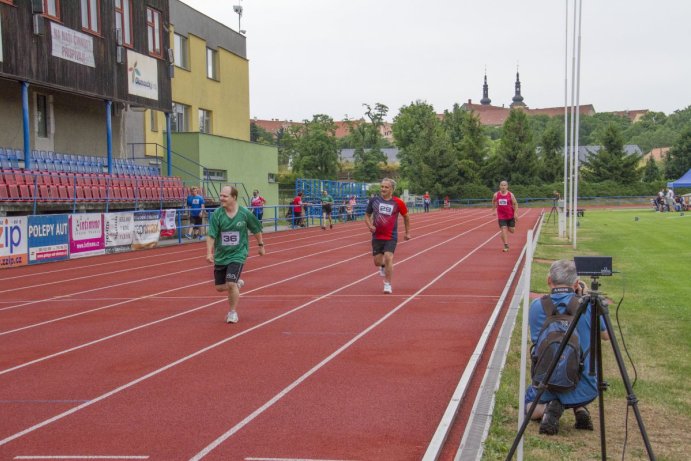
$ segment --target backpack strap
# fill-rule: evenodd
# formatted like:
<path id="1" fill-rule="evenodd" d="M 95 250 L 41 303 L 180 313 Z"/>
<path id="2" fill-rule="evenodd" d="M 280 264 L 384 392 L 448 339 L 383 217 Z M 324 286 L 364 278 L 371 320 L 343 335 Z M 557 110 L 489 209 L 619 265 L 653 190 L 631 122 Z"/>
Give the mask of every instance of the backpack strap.
<path id="1" fill-rule="evenodd" d="M 541 305 L 547 317 L 554 315 L 558 315 L 558 311 L 551 298 L 551 295 L 548 294 L 541 297 Z M 577 312 L 578 308 L 580 304 L 580 296 L 574 295 L 569 301 L 566 305 L 566 312 L 568 315 L 575 316 Z"/>

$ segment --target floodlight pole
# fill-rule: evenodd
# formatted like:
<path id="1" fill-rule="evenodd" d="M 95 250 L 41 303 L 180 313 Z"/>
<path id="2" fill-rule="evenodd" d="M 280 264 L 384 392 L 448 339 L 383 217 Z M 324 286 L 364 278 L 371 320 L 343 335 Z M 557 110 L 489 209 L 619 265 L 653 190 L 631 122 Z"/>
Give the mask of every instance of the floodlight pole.
<path id="1" fill-rule="evenodd" d="M 570 166 L 571 164 L 569 179 L 570 186 L 569 191 L 569 210 L 568 229 L 569 227 L 568 237 L 572 239 L 575 219 L 575 210 L 573 206 L 574 184 L 573 178 L 574 176 L 574 167 L 575 163 L 574 159 L 578 153 L 574 150 L 575 140 L 574 141 L 575 133 L 575 73 L 576 65 L 575 61 L 576 57 L 576 12 L 577 1 L 574 0 L 574 9 L 573 16 L 574 20 L 572 48 L 572 72 L 571 89 L 571 116 L 570 123 L 571 127 L 570 140 Z"/>

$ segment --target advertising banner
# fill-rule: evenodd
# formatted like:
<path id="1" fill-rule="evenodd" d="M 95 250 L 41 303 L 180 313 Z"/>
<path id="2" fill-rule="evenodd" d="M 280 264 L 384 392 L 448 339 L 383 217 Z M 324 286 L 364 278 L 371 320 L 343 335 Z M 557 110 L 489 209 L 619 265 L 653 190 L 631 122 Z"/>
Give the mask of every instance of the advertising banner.
<path id="1" fill-rule="evenodd" d="M 110 213 L 104 214 L 105 236 L 105 241 L 106 253 L 116 253 L 130 251 L 133 242 L 134 234 L 134 212 L 122 212 L 120 213 Z"/>
<path id="2" fill-rule="evenodd" d="M 28 261 L 27 223 L 27 217 L 2 217 L 0 220 L 0 269 L 26 265 Z"/>
<path id="3" fill-rule="evenodd" d="M 28 242 L 29 264 L 58 261 L 68 259 L 69 255 L 69 228 L 68 215 L 37 215 L 28 217 Z"/>
<path id="4" fill-rule="evenodd" d="M 52 55 L 75 63 L 91 67 L 95 67 L 95 61 L 93 49 L 93 40 L 91 36 L 62 26 L 56 23 L 51 21 Z"/>
<path id="5" fill-rule="evenodd" d="M 172 209 L 173 210 L 163 210 L 161 217 L 161 237 L 171 237 L 175 235 L 176 225 L 176 210 Z"/>
<path id="6" fill-rule="evenodd" d="M 128 90 L 129 94 L 143 97 L 154 100 L 158 100 L 158 63 L 156 59 L 150 57 L 133 51 L 128 48 L 127 53 L 128 85 Z"/>
<path id="7" fill-rule="evenodd" d="M 69 218 L 70 226 L 70 259 L 82 257 L 105 254 L 105 242 L 103 228 L 103 219 L 100 213 L 71 214 Z"/>
<path id="8" fill-rule="evenodd" d="M 134 229 L 132 249 L 135 250 L 147 248 L 152 248 L 156 246 L 159 240 L 161 226 L 160 219 L 160 214 L 158 210 L 154 211 L 140 211 L 135 213 L 134 218 Z"/>

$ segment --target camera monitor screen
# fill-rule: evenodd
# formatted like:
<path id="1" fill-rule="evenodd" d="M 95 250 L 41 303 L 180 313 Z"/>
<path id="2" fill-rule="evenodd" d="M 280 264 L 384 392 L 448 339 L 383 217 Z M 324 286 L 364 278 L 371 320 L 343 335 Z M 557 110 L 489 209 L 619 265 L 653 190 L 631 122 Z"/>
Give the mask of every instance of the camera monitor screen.
<path id="1" fill-rule="evenodd" d="M 575 256 L 574 261 L 578 275 L 593 276 L 612 276 L 612 257 L 607 256 L 603 257 L 599 256 L 591 257 Z"/>

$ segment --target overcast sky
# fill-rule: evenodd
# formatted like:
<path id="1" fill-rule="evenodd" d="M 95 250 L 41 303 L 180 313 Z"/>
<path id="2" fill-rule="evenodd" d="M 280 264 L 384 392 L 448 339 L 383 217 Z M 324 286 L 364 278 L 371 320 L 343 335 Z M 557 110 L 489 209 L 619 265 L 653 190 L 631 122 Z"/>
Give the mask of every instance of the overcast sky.
<path id="1" fill-rule="evenodd" d="M 276 118 L 299 121 L 323 112 L 337 120 L 363 117 L 363 103 L 388 105 L 390 121 L 403 106 L 419 100 L 432 104 L 438 113 L 470 99 L 479 104 L 486 67 L 492 105 L 508 106 L 513 98 L 517 64 L 520 72 L 524 102 L 531 108 L 564 106 L 566 0 L 182 0 L 193 8 L 238 31 L 238 15 L 233 12 L 233 4 L 243 5 L 242 29 L 246 30 L 250 80 L 250 116 L 262 119 Z M 691 0 L 583 0 L 580 104 L 592 104 L 597 112 L 644 109 L 670 113 L 691 105 Z M 570 103 L 574 0 L 569 0 L 568 86 Z"/>

